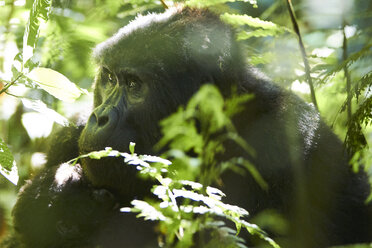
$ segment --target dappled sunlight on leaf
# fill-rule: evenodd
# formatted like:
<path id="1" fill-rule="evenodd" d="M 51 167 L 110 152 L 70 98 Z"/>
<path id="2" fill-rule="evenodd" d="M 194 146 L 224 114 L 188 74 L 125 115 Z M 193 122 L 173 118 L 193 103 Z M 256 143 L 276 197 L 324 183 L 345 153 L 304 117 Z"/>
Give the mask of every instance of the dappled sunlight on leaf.
<path id="1" fill-rule="evenodd" d="M 84 91 L 71 82 L 68 78 L 58 72 L 48 68 L 39 67 L 32 70 L 27 76 L 28 78 L 32 80 L 37 84 L 43 89 L 60 100 L 68 102 L 72 102 L 76 100 Z"/>
<path id="2" fill-rule="evenodd" d="M 32 100 L 24 98 L 21 100 L 25 107 L 36 111 L 42 114 L 47 115 L 45 116 L 51 119 L 55 122 L 63 126 L 67 126 L 69 125 L 69 121 L 67 119 L 57 112 L 49 108 L 48 108 L 46 104 L 39 100 Z"/>
<path id="3" fill-rule="evenodd" d="M 1 174 L 6 178 L 12 183 L 16 186 L 19 180 L 18 169 L 16 165 L 15 161 L 14 161 L 12 166 L 10 170 L 7 170 L 0 166 L 0 174 Z"/>
<path id="4" fill-rule="evenodd" d="M 22 123 L 27 132 L 31 139 L 35 139 L 43 137 L 47 137 L 51 132 L 53 127 L 53 120 L 47 116 L 46 115 L 35 112 L 30 112 L 22 115 Z"/>
<path id="5" fill-rule="evenodd" d="M 221 19 L 226 22 L 232 25 L 237 26 L 247 25 L 256 29 L 249 31 L 241 31 L 238 35 L 238 40 L 243 40 L 248 39 L 252 37 L 256 37 L 277 36 L 282 34 L 285 32 L 291 32 L 290 30 L 284 27 L 279 26 L 272 22 L 268 21 L 264 21 L 259 18 L 255 18 L 247 15 L 242 15 L 230 14 L 226 13 L 221 15 Z"/>
<path id="6" fill-rule="evenodd" d="M 152 206 L 146 202 L 144 201 L 137 200 L 133 200 L 131 203 L 134 207 L 134 209 L 131 209 L 131 212 L 141 212 L 136 216 L 138 217 L 142 217 L 146 220 L 157 220 L 164 221 L 167 219 L 166 218 L 161 212 L 157 210 Z M 128 210 L 127 208 L 123 208 L 122 211 L 126 211 Z"/>
<path id="7" fill-rule="evenodd" d="M 99 159 L 111 156 L 120 157 L 124 157 L 123 166 L 136 166 L 140 173 L 148 176 L 158 181 L 159 185 L 154 185 L 152 191 L 153 194 L 158 197 L 158 201 L 151 200 L 147 201 L 139 200 L 133 200 L 131 203 L 133 207 L 127 207 L 121 208 L 121 212 L 131 212 L 138 213 L 136 217 L 141 217 L 146 220 L 159 221 L 165 221 L 160 224 L 165 225 L 169 228 L 172 227 L 172 231 L 168 230 L 168 235 L 175 235 L 184 242 L 187 242 L 187 238 L 183 235 L 191 235 L 203 226 L 198 224 L 198 215 L 204 215 L 208 218 L 204 220 L 206 226 L 213 220 L 213 216 L 220 216 L 235 223 L 238 233 L 242 227 L 250 233 L 258 236 L 269 243 L 275 248 L 279 247 L 275 242 L 266 235 L 259 227 L 244 220 L 248 214 L 247 210 L 234 205 L 223 203 L 222 199 L 225 195 L 222 191 L 216 188 L 202 185 L 201 183 L 188 180 L 176 180 L 167 176 L 168 172 L 168 167 L 173 165 L 170 161 L 159 157 L 147 155 L 137 155 L 134 151 L 135 144 L 131 143 L 131 154 L 117 151 L 109 147 L 102 151 L 97 151 L 78 157 L 89 157 L 93 159 Z"/>

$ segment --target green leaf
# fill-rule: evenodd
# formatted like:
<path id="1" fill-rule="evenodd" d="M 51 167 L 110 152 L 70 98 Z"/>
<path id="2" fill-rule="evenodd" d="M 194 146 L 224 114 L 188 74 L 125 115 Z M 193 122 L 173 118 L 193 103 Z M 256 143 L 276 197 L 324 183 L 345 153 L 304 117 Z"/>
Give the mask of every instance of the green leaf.
<path id="1" fill-rule="evenodd" d="M 361 95 L 363 90 L 368 89 L 372 84 L 372 71 L 370 71 L 361 78 L 358 83 L 355 92 L 356 90 L 356 94 L 357 98 Z"/>
<path id="2" fill-rule="evenodd" d="M 272 29 L 266 29 L 268 30 L 260 29 L 255 29 L 257 30 L 249 31 L 243 31 L 237 34 L 237 40 L 246 40 L 252 37 L 262 37 L 273 36 L 273 37 L 277 36 L 283 32 L 278 32 L 278 30 Z"/>
<path id="3" fill-rule="evenodd" d="M 167 219 L 166 218 L 162 213 L 145 201 L 138 200 L 134 200 L 131 203 L 134 207 L 129 211 L 134 212 L 138 212 L 137 218 L 143 217 L 146 220 L 159 220 L 164 221 Z M 121 210 L 122 212 L 126 212 L 129 210 L 126 208 L 122 208 Z"/>
<path id="4" fill-rule="evenodd" d="M 243 227 L 251 234 L 257 235 L 262 239 L 269 243 L 272 247 L 276 248 L 280 248 L 280 247 L 275 241 L 268 237 L 266 233 L 257 226 L 257 225 L 246 222 L 248 221 L 243 220 L 239 220 L 238 223 Z"/>
<path id="5" fill-rule="evenodd" d="M 96 160 L 106 157 L 115 157 L 120 156 L 120 153 L 118 151 L 114 150 L 113 151 L 111 147 L 106 147 L 105 150 L 91 152 L 86 155 L 87 156 L 92 159 L 98 159 Z"/>
<path id="6" fill-rule="evenodd" d="M 50 0 L 35 0 L 33 4 L 32 8 L 30 12 L 30 16 L 26 27 L 23 39 L 23 65 L 31 58 L 33 54 L 33 50 L 35 47 L 39 35 L 40 25 L 40 18 L 46 22 L 48 20 L 52 1 Z"/>
<path id="7" fill-rule="evenodd" d="M 187 2 L 186 0 L 186 5 L 193 7 L 201 8 L 215 5 L 220 4 L 226 3 L 229 2 L 234 2 L 237 0 L 202 0 L 204 1 L 196 0 L 188 0 Z M 247 2 L 251 4 L 256 8 L 257 6 L 257 1 L 255 0 L 242 0 L 243 2 Z"/>
<path id="8" fill-rule="evenodd" d="M 187 106 L 187 111 L 193 114 L 197 108 L 199 112 L 198 116 L 201 123 L 201 129 L 210 133 L 213 133 L 217 131 L 226 126 L 229 121 L 223 111 L 224 105 L 224 100 L 220 92 L 215 86 L 207 84 L 200 88 L 197 94 L 194 95 L 190 100 Z"/>
<path id="9" fill-rule="evenodd" d="M 130 142 L 129 147 L 130 153 L 133 154 L 134 154 L 135 148 L 135 143 L 131 142 Z"/>
<path id="10" fill-rule="evenodd" d="M 27 76 L 28 78 L 32 80 L 43 89 L 52 95 L 61 100 L 67 102 L 72 102 L 76 100 L 84 91 L 75 85 L 74 83 L 70 82 L 68 78 L 58 72 L 48 68 L 38 67 L 31 71 Z"/>
<path id="11" fill-rule="evenodd" d="M 338 63 L 338 64 L 332 67 L 327 71 L 325 72 L 323 77 L 320 81 L 320 83 L 324 83 L 332 76 L 339 71 L 340 71 L 345 67 L 349 67 L 354 63 L 362 58 L 367 56 L 371 54 L 372 50 L 372 43 L 368 43 L 370 44 L 365 45 L 362 49 L 357 52 L 350 54 L 347 59 L 342 62 L 343 63 Z"/>
<path id="12" fill-rule="evenodd" d="M 226 22 L 230 24 L 235 26 L 248 25 L 252 27 L 265 29 L 272 30 L 276 30 L 280 32 L 287 30 L 283 27 L 281 27 L 274 23 L 269 21 L 266 21 L 246 15 L 241 15 L 225 13 L 225 14 L 221 15 L 221 19 Z"/>
<path id="13" fill-rule="evenodd" d="M 246 103 L 254 98 L 254 95 L 252 94 L 243 94 L 241 95 L 235 95 L 232 98 L 225 101 L 225 109 L 226 115 L 231 118 L 232 117 L 238 113 L 239 113 L 245 110 Z"/>
<path id="14" fill-rule="evenodd" d="M 245 167 L 250 173 L 254 179 L 260 186 L 260 187 L 266 191 L 270 188 L 269 187 L 267 183 L 255 167 L 255 166 L 250 163 L 249 161 L 242 158 L 236 158 L 236 160 L 234 159 L 232 159 L 232 161 Z"/>
<path id="15" fill-rule="evenodd" d="M 238 33 L 238 40 L 242 40 L 254 37 L 276 36 L 281 34 L 289 30 L 284 27 L 279 26 L 272 22 L 266 21 L 246 15 L 242 15 L 232 14 L 224 13 L 226 14 L 221 15 L 221 19 L 226 22 L 234 26 L 238 26 L 247 25 L 256 29 L 249 32 L 245 31 Z"/>
<path id="16" fill-rule="evenodd" d="M 8 147 L 2 139 L 0 139 L 0 174 L 1 174 L 14 184 L 17 185 L 19 179 L 18 172 L 14 158 Z"/>
<path id="17" fill-rule="evenodd" d="M 253 54 L 249 57 L 249 60 L 250 64 L 255 65 L 263 64 L 267 64 L 274 60 L 275 57 L 274 53 L 270 52 L 265 53 Z"/>

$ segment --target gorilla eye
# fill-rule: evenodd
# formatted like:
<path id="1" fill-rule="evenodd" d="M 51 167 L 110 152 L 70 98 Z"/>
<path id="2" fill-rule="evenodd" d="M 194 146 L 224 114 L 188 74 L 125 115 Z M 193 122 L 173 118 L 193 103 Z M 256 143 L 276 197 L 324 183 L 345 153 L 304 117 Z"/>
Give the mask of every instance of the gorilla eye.
<path id="1" fill-rule="evenodd" d="M 135 88 L 137 84 L 135 81 L 129 81 L 128 86 L 130 88 Z"/>
<path id="2" fill-rule="evenodd" d="M 140 95 L 141 91 L 141 85 L 142 85 L 140 80 L 135 77 L 131 76 L 129 76 L 126 81 L 126 86 L 129 92 L 134 95 Z"/>
<path id="3" fill-rule="evenodd" d="M 103 68 L 103 77 L 102 79 L 104 84 L 106 83 L 110 83 L 108 84 L 112 85 L 116 84 L 117 80 L 116 77 L 117 76 L 108 69 L 104 67 Z"/>
<path id="4" fill-rule="evenodd" d="M 112 84 L 116 83 L 115 82 L 115 78 L 113 74 L 109 72 L 108 75 L 108 81 Z"/>

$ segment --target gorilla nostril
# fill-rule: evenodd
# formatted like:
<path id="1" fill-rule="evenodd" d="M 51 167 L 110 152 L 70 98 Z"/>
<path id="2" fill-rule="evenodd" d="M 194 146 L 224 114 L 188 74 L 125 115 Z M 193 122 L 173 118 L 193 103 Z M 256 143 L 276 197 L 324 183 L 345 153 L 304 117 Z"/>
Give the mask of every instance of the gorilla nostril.
<path id="1" fill-rule="evenodd" d="M 106 116 L 99 117 L 98 120 L 98 126 L 101 127 L 105 125 L 109 120 L 108 116 L 104 115 Z"/>

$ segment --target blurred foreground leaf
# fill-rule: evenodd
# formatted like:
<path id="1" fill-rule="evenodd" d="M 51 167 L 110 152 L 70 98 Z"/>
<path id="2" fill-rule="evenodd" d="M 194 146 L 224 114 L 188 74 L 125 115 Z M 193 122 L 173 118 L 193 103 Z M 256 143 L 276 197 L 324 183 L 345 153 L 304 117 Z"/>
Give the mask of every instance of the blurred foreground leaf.
<path id="1" fill-rule="evenodd" d="M 19 176 L 18 175 L 18 170 L 12 154 L 9 149 L 5 143 L 1 138 L 0 140 L 0 173 L 4 176 L 15 185 L 18 183 Z"/>

